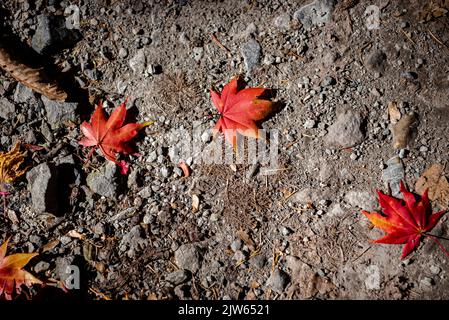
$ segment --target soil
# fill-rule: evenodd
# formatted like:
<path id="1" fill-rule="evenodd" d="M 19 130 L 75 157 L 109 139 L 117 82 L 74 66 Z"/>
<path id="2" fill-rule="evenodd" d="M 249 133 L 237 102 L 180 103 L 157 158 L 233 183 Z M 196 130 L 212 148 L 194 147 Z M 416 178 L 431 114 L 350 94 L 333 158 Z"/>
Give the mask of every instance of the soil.
<path id="1" fill-rule="evenodd" d="M 330 13 L 318 17 L 304 8 L 311 1 L 198 1 L 40 0 L 4 0 L 0 6 L 1 46 L 19 54 L 16 44 L 37 50 L 40 38 L 51 37 L 41 54 L 24 58 L 39 62 L 70 93 L 67 102 L 49 106 L 49 102 L 16 82 L 5 72 L 1 72 L 1 151 L 9 151 L 17 140 L 31 145 L 26 159 L 30 169 L 48 173 L 49 179 L 27 173 L 11 184 L 4 214 L 0 218 L 0 240 L 11 238 L 9 252 L 40 252 L 25 268 L 41 279 L 65 280 L 64 267 L 75 264 L 80 270 L 80 289 L 71 290 L 71 296 L 93 299 L 449 299 L 449 259 L 429 237 L 407 259 L 401 260 L 402 246 L 370 243 L 383 234 L 372 226 L 360 210 L 380 210 L 375 189 L 386 191 L 399 179 L 388 176 L 387 161 L 399 154 L 406 184 L 414 192 L 417 179 L 433 164 L 448 165 L 449 129 L 449 40 L 448 1 L 314 1 L 314 6 Z M 261 126 L 269 132 L 279 132 L 277 164 L 205 164 L 193 154 L 177 158 L 176 151 L 191 133 L 199 131 L 198 147 L 207 148 L 223 142 L 220 136 L 211 139 L 209 132 L 218 117 L 209 95 L 211 86 L 220 90 L 234 75 L 241 75 L 248 85 L 272 88 L 280 109 Z M 96 103 L 107 100 L 106 111 L 110 112 L 127 98 L 130 119 L 137 122 L 155 121 L 136 138 L 136 154 L 119 158 L 128 160 L 131 170 L 124 176 L 98 152 L 87 160 L 88 150 L 78 144 L 81 122 L 89 119 Z M 56 17 L 66 22 L 77 9 L 80 15 L 79 27 L 61 35 L 41 34 L 40 16 Z M 412 121 L 401 130 L 405 142 L 398 148 L 389 109 L 394 104 L 404 119 L 409 114 Z M 449 238 L 448 217 L 443 217 L 431 234 Z M 447 197 L 432 200 L 433 211 L 446 210 L 449 204 Z M 186 178 L 178 166 L 180 158 L 189 165 L 192 174 Z M 29 293 L 37 298 L 43 290 L 35 285 Z M 45 202 L 43 210 L 37 210 L 39 198 Z M 14 104 L 14 111 L 7 113 L 7 103 Z M 371 21 L 373 9 L 378 18 Z"/>

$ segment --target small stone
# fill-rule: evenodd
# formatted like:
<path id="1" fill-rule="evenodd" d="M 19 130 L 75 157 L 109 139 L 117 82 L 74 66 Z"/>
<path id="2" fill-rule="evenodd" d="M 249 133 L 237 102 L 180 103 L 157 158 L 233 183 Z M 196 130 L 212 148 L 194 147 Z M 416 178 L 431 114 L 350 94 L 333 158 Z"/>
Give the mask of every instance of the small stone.
<path id="1" fill-rule="evenodd" d="M 419 150 L 420 152 L 425 153 L 430 149 L 426 146 L 421 146 Z"/>
<path id="2" fill-rule="evenodd" d="M 435 285 L 435 281 L 431 278 L 429 277 L 425 277 L 419 282 L 423 285 L 428 287 L 433 286 Z"/>
<path id="3" fill-rule="evenodd" d="M 15 115 L 16 110 L 15 105 L 5 98 L 0 98 L 0 118 L 7 119 L 13 118 Z"/>
<path id="4" fill-rule="evenodd" d="M 26 176 L 28 181 L 28 189 L 31 194 L 31 199 L 33 208 L 36 213 L 45 213 L 59 214 L 59 202 L 54 200 L 58 199 L 58 173 L 56 167 L 51 163 L 43 163 L 29 170 Z"/>
<path id="5" fill-rule="evenodd" d="M 356 155 L 358 154 L 352 153 L 351 152 L 350 159 L 354 161 L 357 160 L 358 156 Z"/>
<path id="6" fill-rule="evenodd" d="M 144 49 L 139 49 L 135 55 L 129 60 L 129 65 L 132 70 L 135 74 L 142 74 L 145 72 L 146 66 L 146 57 Z"/>
<path id="7" fill-rule="evenodd" d="M 333 9 L 335 5 L 336 0 L 315 0 L 313 2 L 303 6 L 297 11 L 295 12 L 293 17 L 301 22 L 305 30 L 307 30 L 314 26 L 318 26 L 326 23 L 330 20 Z"/>
<path id="8" fill-rule="evenodd" d="M 93 231 L 96 235 L 102 235 L 106 233 L 106 224 L 103 222 L 99 222 L 94 226 Z"/>
<path id="9" fill-rule="evenodd" d="M 174 285 L 178 285 L 183 283 L 188 280 L 188 279 L 190 275 L 188 271 L 181 269 L 168 274 L 165 278 L 165 280 L 173 284 Z"/>
<path id="10" fill-rule="evenodd" d="M 194 273 L 198 271 L 200 267 L 201 259 L 200 250 L 196 245 L 192 244 L 184 244 L 179 247 L 175 252 L 175 263 L 179 268 L 186 269 Z"/>
<path id="11" fill-rule="evenodd" d="M 306 121 L 303 126 L 304 128 L 309 129 L 314 128 L 316 124 L 315 120 L 311 119 L 310 119 L 306 120 Z"/>
<path id="12" fill-rule="evenodd" d="M 207 143 L 210 142 L 211 138 L 212 138 L 212 134 L 211 130 L 206 130 L 202 133 L 201 138 L 201 139 L 203 143 Z"/>
<path id="13" fill-rule="evenodd" d="M 119 49 L 118 56 L 121 58 L 126 58 L 128 55 L 128 51 L 127 49 L 122 47 L 122 48 Z"/>
<path id="14" fill-rule="evenodd" d="M 34 271 L 37 273 L 45 272 L 46 271 L 50 268 L 50 264 L 44 261 L 39 261 L 34 267 Z"/>
<path id="15" fill-rule="evenodd" d="M 242 241 L 239 239 L 234 240 L 231 244 L 231 250 L 235 252 L 241 249 L 242 245 Z"/>
<path id="16" fill-rule="evenodd" d="M 192 50 L 193 55 L 193 59 L 197 62 L 200 62 L 203 56 L 203 51 L 204 51 L 203 47 L 194 47 Z"/>
<path id="17" fill-rule="evenodd" d="M 430 272 L 435 275 L 437 275 L 441 273 L 442 269 L 440 267 L 433 265 L 430 268 Z"/>
<path id="18" fill-rule="evenodd" d="M 244 59 L 244 62 L 247 75 L 251 75 L 253 71 L 253 69 L 259 65 L 260 58 L 261 52 L 261 46 L 256 40 L 252 39 L 247 42 L 243 44 L 240 48 L 241 53 Z"/>
<path id="19" fill-rule="evenodd" d="M 242 251 L 238 250 L 234 253 L 233 258 L 236 262 L 242 262 L 246 260 L 246 256 Z"/>
<path id="20" fill-rule="evenodd" d="M 271 289 L 272 290 L 277 293 L 283 293 L 283 292 L 289 283 L 290 281 L 290 277 L 283 271 L 277 268 L 276 268 L 269 278 L 267 282 L 267 284 Z"/>
<path id="21" fill-rule="evenodd" d="M 60 241 L 62 245 L 66 245 L 70 243 L 71 241 L 72 243 L 72 238 L 68 236 L 63 236 L 59 238 Z"/>
<path id="22" fill-rule="evenodd" d="M 264 57 L 263 62 L 263 64 L 267 65 L 271 65 L 275 63 L 275 58 L 274 56 L 270 54 L 266 54 Z"/>
<path id="23" fill-rule="evenodd" d="M 328 133 L 325 137 L 325 142 L 332 146 L 336 146 L 344 148 L 354 146 L 360 143 L 364 140 L 364 135 L 361 128 L 363 120 L 359 113 L 351 110 L 346 110 L 338 115 L 337 119 L 329 128 Z"/>
<path id="24" fill-rule="evenodd" d="M 115 175 L 117 170 L 117 164 L 108 161 L 99 171 L 94 171 L 87 175 L 86 181 L 88 186 L 93 192 L 105 197 L 112 198 L 116 198 L 118 186 Z"/>
<path id="25" fill-rule="evenodd" d="M 276 17 L 273 21 L 274 26 L 279 29 L 283 31 L 290 29 L 290 16 L 287 12 Z"/>
<path id="26" fill-rule="evenodd" d="M 322 87 L 326 87 L 334 85 L 336 83 L 335 79 L 331 76 L 326 76 L 323 80 L 321 84 Z"/>
<path id="27" fill-rule="evenodd" d="M 284 226 L 281 226 L 280 231 L 283 236 L 290 236 L 288 235 L 292 234 L 293 231 L 289 228 Z"/>
<path id="28" fill-rule="evenodd" d="M 264 266 L 267 260 L 265 256 L 260 254 L 251 258 L 250 261 L 251 266 L 256 268 L 257 269 L 262 269 Z"/>

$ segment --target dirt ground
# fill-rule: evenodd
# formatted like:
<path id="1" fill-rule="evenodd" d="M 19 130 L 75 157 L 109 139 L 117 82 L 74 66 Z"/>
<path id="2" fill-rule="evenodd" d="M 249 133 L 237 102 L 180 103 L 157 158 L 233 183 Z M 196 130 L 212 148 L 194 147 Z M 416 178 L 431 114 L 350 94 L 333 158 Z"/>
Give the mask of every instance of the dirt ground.
<path id="1" fill-rule="evenodd" d="M 1 151 L 9 151 L 17 140 L 40 147 L 28 151 L 29 172 L 11 185 L 4 215 L 0 215 L 0 236 L 2 241 L 11 236 L 10 252 L 40 252 L 25 268 L 41 279 L 66 280 L 65 267 L 75 264 L 80 270 L 80 288 L 65 294 L 32 287 L 31 296 L 65 295 L 86 299 L 449 299 L 449 258 L 428 238 L 408 258 L 400 260 L 402 246 L 369 243 L 383 234 L 372 226 L 360 210 L 380 210 L 375 190 L 393 191 L 402 177 L 413 192 L 418 179 L 432 164 L 440 164 L 447 177 L 449 126 L 449 1 L 346 0 L 286 1 L 225 1 L 5 0 L 0 4 L 1 46 L 19 54 L 16 43 L 40 53 L 25 58 L 40 62 L 70 93 L 67 102 L 50 102 L 1 71 L 0 99 Z M 278 160 L 274 168 L 265 165 L 200 163 L 194 155 L 183 159 L 192 168 L 190 177 L 183 176 L 176 153 L 186 136 L 180 132 L 200 132 L 199 146 L 204 149 L 220 142 L 220 137 L 212 139 L 209 132 L 218 117 L 210 98 L 209 87 L 222 88 L 234 75 L 241 75 L 249 85 L 272 88 L 281 109 L 261 125 L 265 129 L 279 132 Z M 154 120 L 139 136 L 135 145 L 139 155 L 129 156 L 130 172 L 124 176 L 97 152 L 86 162 L 87 150 L 78 144 L 81 122 L 89 119 L 96 101 L 108 101 L 108 112 L 126 99 L 132 118 L 139 122 Z M 447 216 L 431 232 L 441 238 L 449 237 Z M 447 209 L 449 197 L 442 196 L 431 201 L 434 211 Z M 396 114 L 411 121 L 398 133 L 393 129 Z M 393 174 L 391 161 L 398 161 Z"/>

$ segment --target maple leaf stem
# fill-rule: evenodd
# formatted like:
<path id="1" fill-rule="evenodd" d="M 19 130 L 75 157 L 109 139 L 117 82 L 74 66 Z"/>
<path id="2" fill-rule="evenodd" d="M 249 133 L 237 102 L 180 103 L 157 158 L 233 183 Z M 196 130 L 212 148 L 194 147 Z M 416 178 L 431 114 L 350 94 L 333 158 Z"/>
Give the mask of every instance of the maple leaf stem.
<path id="1" fill-rule="evenodd" d="M 437 236 L 429 234 L 423 234 L 433 240 L 439 247 L 447 257 L 449 257 L 449 253 L 440 242 L 437 238 L 438 238 Z M 442 238 L 446 240 L 448 239 L 444 238 Z"/>

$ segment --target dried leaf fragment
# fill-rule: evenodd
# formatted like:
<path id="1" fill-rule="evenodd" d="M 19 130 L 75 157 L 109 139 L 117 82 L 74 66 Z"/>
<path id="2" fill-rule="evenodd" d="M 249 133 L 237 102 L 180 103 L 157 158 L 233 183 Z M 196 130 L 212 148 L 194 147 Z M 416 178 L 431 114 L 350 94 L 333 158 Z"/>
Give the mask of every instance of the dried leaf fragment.
<path id="1" fill-rule="evenodd" d="M 28 167 L 22 167 L 25 160 L 26 151 L 20 151 L 21 147 L 20 143 L 16 143 L 10 151 L 6 152 L 0 152 L 0 194 L 7 194 L 7 185 L 11 184 L 18 178 L 24 174 L 28 169 Z"/>
<path id="2" fill-rule="evenodd" d="M 199 198 L 196 194 L 192 195 L 192 208 L 193 212 L 197 212 L 199 208 Z"/>
<path id="3" fill-rule="evenodd" d="M 407 148 L 411 140 L 412 131 L 417 124 L 417 120 L 415 114 L 407 114 L 400 119 L 396 124 L 392 125 L 393 142 L 393 146 L 395 150 Z"/>
<path id="4" fill-rule="evenodd" d="M 391 100 L 388 104 L 388 111 L 390 122 L 390 123 L 394 124 L 398 122 L 400 120 L 401 116 L 401 114 L 397 106 L 397 103 L 392 101 Z"/>
<path id="5" fill-rule="evenodd" d="M 16 59 L 4 48 L 0 47 L 0 64 L 1 68 L 8 72 L 14 79 L 35 91 L 47 97 L 52 100 L 61 101 L 65 101 L 67 98 L 67 94 L 59 85 L 56 81 L 50 80 L 42 68 L 35 68 L 30 66 L 23 62 Z"/>
<path id="6" fill-rule="evenodd" d="M 22 285 L 31 286 L 34 284 L 42 284 L 42 282 L 30 273 L 21 269 L 26 266 L 31 259 L 37 255 L 37 253 L 19 253 L 6 256 L 7 245 L 9 241 L 7 239 L 0 247 L 0 298 L 3 294 L 6 300 L 11 300 L 14 293 L 20 294 L 22 289 Z"/>
<path id="7" fill-rule="evenodd" d="M 440 164 L 435 163 L 426 170 L 416 182 L 415 186 L 415 190 L 420 193 L 427 189 L 428 189 L 429 199 L 433 201 L 440 201 L 440 204 L 446 208 L 449 206 L 449 183 L 444 173 L 444 166 Z"/>

